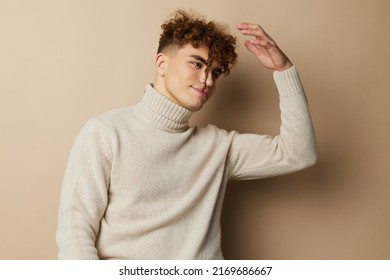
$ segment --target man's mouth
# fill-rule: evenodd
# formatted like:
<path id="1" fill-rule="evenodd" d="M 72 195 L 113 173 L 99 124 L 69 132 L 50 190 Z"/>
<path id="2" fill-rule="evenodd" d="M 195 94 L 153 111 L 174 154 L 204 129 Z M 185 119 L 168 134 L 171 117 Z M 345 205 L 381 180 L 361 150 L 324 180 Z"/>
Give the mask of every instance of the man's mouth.
<path id="1" fill-rule="evenodd" d="M 206 89 L 194 87 L 191 88 L 196 92 L 194 93 L 196 93 L 200 96 L 207 99 L 208 97 L 208 90 Z"/>

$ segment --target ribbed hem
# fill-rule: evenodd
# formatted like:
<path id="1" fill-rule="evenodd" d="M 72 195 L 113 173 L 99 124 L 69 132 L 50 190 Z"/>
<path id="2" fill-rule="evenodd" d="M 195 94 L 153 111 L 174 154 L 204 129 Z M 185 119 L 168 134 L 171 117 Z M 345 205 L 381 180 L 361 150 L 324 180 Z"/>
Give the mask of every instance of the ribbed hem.
<path id="1" fill-rule="evenodd" d="M 145 93 L 140 105 L 141 108 L 148 117 L 158 126 L 164 129 L 175 131 L 179 132 L 184 131 L 189 127 L 188 124 L 189 118 L 192 116 L 193 112 L 173 102 L 156 91 L 151 84 L 148 84 L 145 90 Z"/>
<path id="2" fill-rule="evenodd" d="M 294 65 L 288 69 L 280 72 L 278 71 L 274 71 L 273 74 L 274 79 L 279 92 L 280 96 L 291 96 L 303 93 L 304 91 L 297 71 Z"/>

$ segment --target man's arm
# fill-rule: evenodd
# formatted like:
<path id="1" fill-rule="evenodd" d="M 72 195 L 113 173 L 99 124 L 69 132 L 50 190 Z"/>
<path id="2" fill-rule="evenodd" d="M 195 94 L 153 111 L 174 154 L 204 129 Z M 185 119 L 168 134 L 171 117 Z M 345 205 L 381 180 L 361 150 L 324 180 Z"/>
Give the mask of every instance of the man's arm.
<path id="1" fill-rule="evenodd" d="M 251 51 L 264 66 L 274 71 L 274 78 L 279 94 L 280 99 L 281 121 L 280 134 L 274 137 L 265 135 L 247 134 L 237 134 L 233 140 L 229 155 L 231 167 L 231 179 L 254 179 L 290 173 L 304 168 L 314 164 L 316 160 L 316 145 L 314 132 L 310 116 L 306 97 L 296 69 L 288 58 L 280 49 L 275 42 L 258 24 L 239 23 L 236 27 L 245 35 L 253 36 L 254 39 L 245 41 L 245 45 L 249 51 Z"/>
<path id="2" fill-rule="evenodd" d="M 94 120 L 89 120 L 78 135 L 72 149 L 64 177 L 61 194 L 57 233 L 58 259 L 98 259 L 98 253 L 95 247 L 96 238 L 98 234 L 100 222 L 107 206 L 108 197 L 107 193 L 109 185 L 111 165 L 111 151 L 107 141 L 104 129 L 101 124 Z"/>

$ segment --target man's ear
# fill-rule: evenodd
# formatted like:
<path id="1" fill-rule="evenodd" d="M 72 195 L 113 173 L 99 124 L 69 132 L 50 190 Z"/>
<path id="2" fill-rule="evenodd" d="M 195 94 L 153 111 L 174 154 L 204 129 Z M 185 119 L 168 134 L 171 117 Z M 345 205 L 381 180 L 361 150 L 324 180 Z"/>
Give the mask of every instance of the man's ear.
<path id="1" fill-rule="evenodd" d="M 156 67 L 156 71 L 160 76 L 164 77 L 165 75 L 166 70 L 168 61 L 168 56 L 163 53 L 158 53 L 156 57 L 155 65 Z"/>

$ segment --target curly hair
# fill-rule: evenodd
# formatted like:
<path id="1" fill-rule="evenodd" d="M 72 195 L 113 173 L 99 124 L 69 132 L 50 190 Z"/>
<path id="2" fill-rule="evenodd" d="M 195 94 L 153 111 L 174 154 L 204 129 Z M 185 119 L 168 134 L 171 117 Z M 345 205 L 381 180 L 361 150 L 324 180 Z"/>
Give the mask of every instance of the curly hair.
<path id="1" fill-rule="evenodd" d="M 202 46 L 206 46 L 209 51 L 209 55 L 208 62 L 210 63 L 214 59 L 220 63 L 222 70 L 222 74 L 228 75 L 237 58 L 237 54 L 235 50 L 236 46 L 236 38 L 228 33 L 228 29 L 227 26 L 211 21 L 207 22 L 205 18 L 194 13 L 182 10 L 178 10 L 173 13 L 173 17 L 161 25 L 162 31 L 157 52 L 159 53 L 173 46 L 181 47 L 189 43 L 195 48 Z"/>

